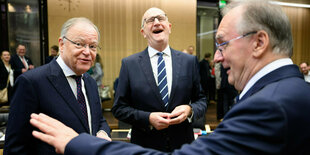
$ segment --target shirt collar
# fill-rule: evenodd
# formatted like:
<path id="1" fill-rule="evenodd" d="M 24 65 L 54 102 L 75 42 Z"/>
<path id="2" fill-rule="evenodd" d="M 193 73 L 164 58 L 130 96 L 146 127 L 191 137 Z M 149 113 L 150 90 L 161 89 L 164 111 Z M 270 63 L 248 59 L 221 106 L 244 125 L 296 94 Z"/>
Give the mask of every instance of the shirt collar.
<path id="1" fill-rule="evenodd" d="M 75 75 L 77 74 L 73 71 L 66 65 L 61 56 L 59 56 L 56 60 L 58 64 L 59 64 L 65 75 L 67 77 L 74 75 Z"/>
<path id="2" fill-rule="evenodd" d="M 148 53 L 150 58 L 151 58 L 157 55 L 158 52 L 161 52 L 155 49 L 150 46 L 148 46 Z M 166 55 L 170 57 L 171 56 L 171 52 L 169 44 L 162 52 Z"/>
<path id="3" fill-rule="evenodd" d="M 283 66 L 289 65 L 294 63 L 293 62 L 290 58 L 283 58 L 274 61 L 270 63 L 264 67 L 253 76 L 246 85 L 245 87 L 239 96 L 239 99 L 241 99 L 252 86 L 260 79 L 264 76 L 273 71 Z"/>

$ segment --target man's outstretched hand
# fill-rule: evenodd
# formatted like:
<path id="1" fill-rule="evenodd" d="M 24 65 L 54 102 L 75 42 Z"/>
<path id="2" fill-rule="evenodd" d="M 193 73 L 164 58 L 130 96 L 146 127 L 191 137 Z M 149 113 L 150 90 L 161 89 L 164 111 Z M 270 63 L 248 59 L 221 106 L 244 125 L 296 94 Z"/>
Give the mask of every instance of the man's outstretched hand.
<path id="1" fill-rule="evenodd" d="M 78 136 L 78 132 L 77 134 L 72 128 L 70 128 L 59 121 L 48 116 L 42 113 L 38 114 L 31 114 L 30 124 L 31 123 L 34 127 L 36 127 L 42 131 L 42 132 L 37 131 L 33 131 L 32 134 L 35 137 L 55 147 L 56 152 L 59 153 L 64 154 L 64 151 L 66 146 L 74 137 Z"/>

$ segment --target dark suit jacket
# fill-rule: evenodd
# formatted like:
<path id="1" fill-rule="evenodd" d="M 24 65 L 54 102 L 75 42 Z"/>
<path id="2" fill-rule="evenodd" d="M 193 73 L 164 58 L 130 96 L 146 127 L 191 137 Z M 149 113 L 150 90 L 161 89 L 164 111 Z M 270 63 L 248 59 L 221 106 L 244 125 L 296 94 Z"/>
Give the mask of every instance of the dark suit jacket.
<path id="1" fill-rule="evenodd" d="M 52 61 L 55 57 L 53 56 L 47 56 L 45 59 L 45 64 L 47 64 Z"/>
<path id="2" fill-rule="evenodd" d="M 0 90 L 4 89 L 7 85 L 7 81 L 8 79 L 9 73 L 6 68 L 3 62 L 2 61 L 1 59 L 0 62 Z"/>
<path id="3" fill-rule="evenodd" d="M 167 108 L 165 108 L 154 77 L 147 48 L 143 51 L 123 59 L 119 77 L 119 81 L 116 93 L 114 105 L 112 109 L 114 116 L 120 120 L 132 125 L 131 142 L 147 147 L 154 148 L 165 151 L 178 148 L 185 143 L 189 143 L 194 140 L 193 133 L 193 129 L 190 123 L 186 120 L 180 124 L 169 126 L 169 128 L 162 130 L 150 129 L 149 116 L 151 112 L 172 112 L 174 108 L 180 105 L 188 105 L 191 100 L 191 105 L 194 111 L 194 119 L 205 116 L 206 106 L 205 97 L 202 92 L 199 75 L 198 64 L 196 57 L 171 49 L 173 78 L 171 93 L 169 97 L 169 104 Z"/>
<path id="4" fill-rule="evenodd" d="M 52 155 L 56 154 L 54 148 L 43 142 L 34 138 L 30 133 L 35 129 L 29 124 L 30 114 L 33 113 L 44 113 L 59 120 L 79 133 L 90 133 L 88 125 L 86 121 L 83 117 L 76 99 L 66 78 L 62 70 L 55 59 L 52 62 L 48 64 L 29 71 L 19 76 L 14 87 L 14 93 L 12 98 L 8 123 L 6 132 L 4 154 L 15 154 L 22 155 L 20 154 L 39 155 Z M 98 130 L 104 130 L 109 134 L 110 130 L 105 119 L 102 116 L 101 103 L 99 97 L 96 83 L 87 73 L 83 77 L 91 111 L 92 125 L 92 133 L 95 135 Z"/>
<path id="5" fill-rule="evenodd" d="M 241 101 L 232 108 L 227 114 L 224 119 L 211 135 L 199 138 L 190 145 L 185 145 L 179 150 L 174 151 L 173 154 L 179 155 L 180 154 L 198 155 L 203 154 L 220 154 L 227 155 L 246 154 L 251 155 L 256 154 L 260 155 L 264 154 L 285 154 L 289 155 L 294 154 L 302 154 L 300 155 L 310 154 L 310 121 L 309 117 L 310 105 L 310 87 L 304 80 L 296 65 L 288 65 L 280 68 L 266 75 L 255 84 L 246 94 Z M 164 154 L 164 153 L 136 146 L 128 143 L 116 142 L 111 143 L 85 134 L 82 134 L 68 143 L 65 150 L 65 155 L 81 155 L 85 154 L 92 155 L 102 155 L 107 154 L 111 155 L 126 154 Z M 92 153 L 87 151 L 92 149 Z"/>
<path id="6" fill-rule="evenodd" d="M 21 73 L 22 75 L 22 69 L 25 68 L 24 65 L 17 54 L 15 54 L 15 55 L 11 57 L 10 62 L 11 66 L 14 71 L 14 79 L 18 79 L 17 78 Z M 33 65 L 33 64 L 30 58 L 26 56 L 24 56 L 25 59 L 28 65 Z"/>
<path id="7" fill-rule="evenodd" d="M 211 77 L 210 68 L 211 70 L 209 63 L 210 62 L 204 59 L 202 61 L 201 60 L 199 64 L 200 68 L 199 71 L 201 78 L 201 83 L 202 87 L 205 92 L 206 95 L 208 95 L 208 85 L 210 88 L 211 81 Z"/>

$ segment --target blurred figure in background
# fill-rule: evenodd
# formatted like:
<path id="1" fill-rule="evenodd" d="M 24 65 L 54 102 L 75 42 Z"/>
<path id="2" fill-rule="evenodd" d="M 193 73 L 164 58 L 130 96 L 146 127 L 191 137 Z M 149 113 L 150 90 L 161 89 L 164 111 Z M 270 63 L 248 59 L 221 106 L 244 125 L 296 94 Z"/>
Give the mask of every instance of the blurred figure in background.
<path id="1" fill-rule="evenodd" d="M 51 49 L 50 53 L 51 52 L 50 56 L 46 57 L 45 60 L 45 64 L 49 63 L 50 62 L 58 55 L 59 47 L 57 45 L 53 45 L 51 48 Z"/>
<path id="2" fill-rule="evenodd" d="M 204 56 L 204 59 L 199 62 L 200 71 L 199 69 L 199 71 L 201 79 L 200 82 L 201 80 L 201 85 L 207 98 L 208 104 L 210 99 L 209 94 L 210 94 L 209 90 L 209 86 L 211 82 L 211 74 L 210 69 L 211 71 L 210 63 L 210 59 L 211 55 L 210 53 L 206 53 Z"/>
<path id="3" fill-rule="evenodd" d="M 0 90 L 2 90 L 7 87 L 8 89 L 8 102 L 6 103 L 1 104 L 1 106 L 4 105 L 9 105 L 11 94 L 12 96 L 12 89 L 14 82 L 14 75 L 13 71 L 9 62 L 11 57 L 10 53 L 7 51 L 2 51 L 1 53 L 0 70 Z"/>
<path id="4" fill-rule="evenodd" d="M 96 82 L 97 83 L 99 95 L 100 95 L 102 90 L 101 87 L 103 87 L 102 83 L 102 79 L 104 75 L 103 68 L 102 70 L 103 66 L 101 62 L 101 58 L 99 54 L 97 54 L 96 57 L 94 65 L 87 71 Z"/>
<path id="5" fill-rule="evenodd" d="M 187 53 L 191 55 L 194 55 L 194 51 L 195 49 L 193 45 L 190 45 L 187 49 Z"/>
<path id="6" fill-rule="evenodd" d="M 16 55 L 12 56 L 11 60 L 10 58 L 10 63 L 12 68 L 14 71 L 14 79 L 17 79 L 18 76 L 23 73 L 29 70 L 34 68 L 34 66 L 30 58 L 26 56 L 26 49 L 25 45 L 19 44 L 18 45 L 16 51 Z"/>
<path id="7" fill-rule="evenodd" d="M 310 76 L 309 67 L 307 62 L 303 62 L 300 64 L 300 68 L 302 75 L 303 73 L 304 78 L 307 83 L 310 83 Z"/>

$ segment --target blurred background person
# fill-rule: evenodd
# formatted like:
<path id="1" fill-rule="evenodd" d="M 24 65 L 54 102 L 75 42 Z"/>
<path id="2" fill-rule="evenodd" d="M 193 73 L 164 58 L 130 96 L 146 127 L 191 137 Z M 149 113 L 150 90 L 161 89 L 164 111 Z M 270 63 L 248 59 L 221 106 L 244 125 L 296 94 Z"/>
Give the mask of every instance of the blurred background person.
<path id="1" fill-rule="evenodd" d="M 218 92 L 217 109 L 217 118 L 218 120 L 222 120 L 227 112 L 229 111 L 234 103 L 234 100 L 237 95 L 238 95 L 238 91 L 233 87 L 235 86 L 230 85 L 228 81 L 228 77 L 227 70 L 229 69 L 225 69 L 220 63 L 220 74 L 219 72 L 220 78 L 220 83 Z"/>
<path id="2" fill-rule="evenodd" d="M 45 59 L 45 64 L 49 63 L 50 62 L 58 55 L 59 47 L 57 45 L 53 45 L 51 48 L 51 52 L 50 50 L 51 53 L 49 57 L 48 55 Z"/>
<path id="3" fill-rule="evenodd" d="M 0 105 L 9 105 L 11 94 L 12 96 L 12 89 L 14 82 L 14 75 L 13 71 L 9 62 L 11 57 L 10 53 L 7 51 L 2 51 L 1 53 L 0 70 L 0 90 L 2 90 L 7 87 L 8 89 L 8 102 L 3 104 Z"/>
<path id="4" fill-rule="evenodd" d="M 102 83 L 102 79 L 104 75 L 103 68 L 103 64 L 101 62 L 101 58 L 99 54 L 97 54 L 96 57 L 94 65 L 87 71 L 96 82 L 97 83 L 99 95 L 100 95 L 102 90 L 101 88 L 103 87 Z"/>
<path id="5" fill-rule="evenodd" d="M 310 76 L 309 67 L 307 62 L 303 62 L 300 64 L 300 68 L 302 75 L 303 73 L 304 78 L 307 83 L 310 83 Z"/>
<path id="6" fill-rule="evenodd" d="M 25 45 L 19 44 L 18 45 L 16 51 L 16 55 L 12 56 L 11 60 L 10 61 L 11 66 L 14 71 L 14 79 L 17 79 L 18 76 L 23 73 L 29 70 L 34 68 L 34 66 L 30 58 L 26 56 L 26 49 Z"/>
<path id="7" fill-rule="evenodd" d="M 194 51 L 195 49 L 193 45 L 191 45 L 186 49 L 188 50 L 186 50 L 188 54 L 193 55 L 194 55 Z"/>
<path id="8" fill-rule="evenodd" d="M 201 79 L 200 78 L 201 82 L 201 85 L 207 98 L 208 104 L 210 100 L 209 93 L 210 93 L 209 90 L 209 86 L 211 82 L 211 74 L 210 69 L 211 71 L 210 63 L 210 59 L 211 55 L 210 53 L 206 53 L 204 56 L 204 59 L 199 62 L 200 71 L 199 69 L 199 71 Z"/>

